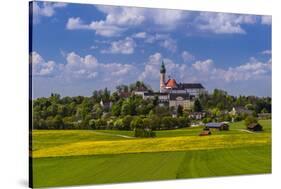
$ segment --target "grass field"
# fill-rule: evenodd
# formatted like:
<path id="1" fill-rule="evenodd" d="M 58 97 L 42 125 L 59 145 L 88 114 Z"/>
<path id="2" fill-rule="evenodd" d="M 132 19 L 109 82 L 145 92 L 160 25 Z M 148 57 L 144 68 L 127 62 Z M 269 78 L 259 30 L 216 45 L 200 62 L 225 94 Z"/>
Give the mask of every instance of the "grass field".
<path id="1" fill-rule="evenodd" d="M 187 128 L 174 130 L 162 131 L 157 131 L 157 137 L 152 139 L 142 139 L 132 138 L 133 134 L 131 131 L 64 131 L 33 131 L 33 149 L 32 153 L 33 159 L 34 183 L 35 187 L 108 183 L 172 179 L 219 176 L 248 174 L 271 173 L 271 120 L 264 120 L 259 122 L 264 126 L 264 131 L 257 133 L 251 133 L 244 131 L 245 127 L 242 122 L 230 123 L 230 131 L 213 131 L 211 136 L 198 137 L 202 127 Z"/>

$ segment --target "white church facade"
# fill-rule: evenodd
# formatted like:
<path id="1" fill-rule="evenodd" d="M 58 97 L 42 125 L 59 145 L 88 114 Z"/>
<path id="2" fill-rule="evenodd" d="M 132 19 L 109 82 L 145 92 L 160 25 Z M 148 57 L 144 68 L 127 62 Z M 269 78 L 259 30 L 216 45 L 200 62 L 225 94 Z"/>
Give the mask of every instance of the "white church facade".
<path id="1" fill-rule="evenodd" d="M 201 83 L 177 83 L 175 79 L 173 79 L 169 78 L 166 82 L 166 70 L 164 62 L 162 62 L 160 69 L 160 92 L 156 92 L 138 91 L 135 92 L 136 95 L 140 95 L 145 99 L 149 99 L 158 98 L 159 103 L 166 104 L 168 104 L 170 108 L 171 107 L 177 108 L 177 107 L 182 105 L 183 109 L 189 110 L 193 107 L 195 99 L 199 97 L 200 94 L 205 93 L 207 92 Z"/>

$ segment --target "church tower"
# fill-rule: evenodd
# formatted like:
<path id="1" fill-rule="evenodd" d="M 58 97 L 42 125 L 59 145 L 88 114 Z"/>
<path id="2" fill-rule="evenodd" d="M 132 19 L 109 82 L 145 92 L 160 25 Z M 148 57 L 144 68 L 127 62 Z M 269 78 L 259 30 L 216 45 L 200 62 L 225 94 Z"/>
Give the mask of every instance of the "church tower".
<path id="1" fill-rule="evenodd" d="M 165 66 L 163 60 L 160 68 L 160 92 L 165 92 L 165 75 L 166 71 Z"/>

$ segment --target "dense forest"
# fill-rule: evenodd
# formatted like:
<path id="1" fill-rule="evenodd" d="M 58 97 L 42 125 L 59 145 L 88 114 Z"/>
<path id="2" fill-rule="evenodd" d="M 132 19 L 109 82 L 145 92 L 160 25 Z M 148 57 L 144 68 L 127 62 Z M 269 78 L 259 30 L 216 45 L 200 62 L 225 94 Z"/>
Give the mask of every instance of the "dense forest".
<path id="1" fill-rule="evenodd" d="M 111 92 L 106 88 L 102 90 L 94 91 L 90 97 L 79 96 L 71 97 L 68 96 L 62 97 L 58 94 L 53 94 L 49 97 L 36 98 L 32 100 L 32 119 L 33 129 L 108 129 L 131 130 L 140 128 L 153 130 L 178 128 L 187 127 L 194 121 L 189 115 L 193 112 L 206 112 L 206 117 L 201 121 L 205 122 L 214 121 L 230 121 L 232 118 L 228 112 L 234 107 L 242 107 L 253 112 L 252 114 L 256 117 L 260 113 L 271 113 L 271 97 L 239 96 L 237 97 L 229 95 L 224 90 L 215 89 L 212 93 L 202 95 L 195 101 L 193 110 L 189 111 L 185 111 L 179 106 L 176 110 L 172 109 L 167 106 L 159 106 L 158 99 L 143 100 L 141 96 L 133 95 L 133 91 L 138 90 L 145 90 L 152 91 L 152 88 L 139 81 L 133 84 L 117 86 L 115 91 Z M 235 115 L 235 120 L 239 120 L 244 119 L 246 115 Z M 177 116 L 172 116 L 175 111 Z"/>

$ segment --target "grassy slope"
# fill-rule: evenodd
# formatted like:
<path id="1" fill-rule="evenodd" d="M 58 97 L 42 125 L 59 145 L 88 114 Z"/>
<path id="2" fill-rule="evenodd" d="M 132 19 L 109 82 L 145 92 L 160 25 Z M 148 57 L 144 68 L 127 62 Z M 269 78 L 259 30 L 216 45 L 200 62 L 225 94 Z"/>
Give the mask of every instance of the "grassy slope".
<path id="1" fill-rule="evenodd" d="M 118 140 L 122 139 L 123 141 L 125 138 L 111 134 L 103 134 L 103 131 L 81 130 L 36 130 L 32 132 L 33 138 L 33 151 L 44 149 L 51 147 L 73 143 L 77 142 L 90 141 L 106 141 L 110 140 L 111 141 Z"/>
<path id="2" fill-rule="evenodd" d="M 144 139 L 136 139 L 128 141 L 129 140 L 102 141 L 87 141 L 71 143 L 47 148 L 39 150 L 33 151 L 33 157 L 37 158 L 44 157 L 50 157 L 82 155 L 114 154 L 130 153 L 151 152 L 179 151 L 220 148 L 235 147 L 254 145 L 262 145 L 270 143 L 270 138 L 269 134 L 248 134 L 250 135 L 242 134 L 234 134 L 232 135 L 216 135 L 204 137 L 195 136 L 171 137 L 162 138 Z"/>
<path id="3" fill-rule="evenodd" d="M 171 179 L 182 178 L 206 177 L 244 174 L 271 173 L 271 158 L 270 145 L 262 147 L 239 148 L 229 149 L 219 149 L 203 151 L 173 152 L 146 153 L 134 154 L 107 155 L 85 156 L 62 157 L 52 158 L 39 158 L 34 160 L 34 182 L 35 187 L 52 186 L 94 184 L 138 181 Z"/>
<path id="4" fill-rule="evenodd" d="M 203 128 L 190 128 L 166 131 L 157 131 L 157 136 L 156 141 L 160 139 L 160 143 L 156 143 L 152 151 L 156 151 L 162 147 L 163 151 L 174 149 L 175 151 L 167 152 L 133 153 L 129 154 L 74 156 L 65 157 L 43 158 L 34 158 L 34 183 L 36 187 L 43 186 L 77 185 L 82 184 L 105 183 L 137 181 L 200 177 L 231 175 L 244 174 L 267 173 L 271 172 L 271 121 L 259 121 L 265 127 L 263 132 L 254 134 L 240 131 L 239 129 L 245 129 L 244 123 L 233 123 L 230 127 L 231 131 L 213 132 L 212 136 L 202 137 L 196 136 Z M 110 143 L 117 143 L 117 146 L 111 146 L 107 149 L 112 151 L 112 147 L 116 150 L 120 150 L 120 143 L 128 145 L 123 150 L 127 152 L 129 146 L 133 149 L 149 149 L 149 142 L 156 140 L 154 139 L 127 139 L 116 135 L 125 135 L 132 136 L 132 132 L 128 131 L 36 131 L 33 133 L 34 145 L 34 153 L 43 152 L 43 154 L 47 152 L 51 149 L 56 149 L 55 152 L 62 151 L 61 155 L 64 155 L 63 149 L 67 146 L 74 144 L 75 148 L 70 148 L 75 152 L 83 150 L 80 145 L 81 143 L 85 144 L 96 145 L 96 142 L 108 145 Z M 194 150 L 198 147 L 203 144 L 217 147 L 221 145 L 226 148 L 203 150 Z M 231 143 L 239 141 L 239 148 L 231 148 Z M 257 138 L 267 141 L 257 146 Z M 175 150 L 175 146 L 178 148 L 184 146 L 183 151 L 179 151 Z M 87 146 L 84 148 L 85 154 L 93 154 L 87 152 Z M 98 146 L 103 149 L 108 146 Z M 189 138 L 194 139 L 192 144 Z M 189 152 L 185 150 L 189 148 Z"/>
<path id="5" fill-rule="evenodd" d="M 70 156 L 77 155 L 87 155 L 110 154 L 132 153 L 147 152 L 181 151 L 191 150 L 208 149 L 243 146 L 256 145 L 263 145 L 271 142 L 270 123 L 269 121 L 263 121 L 265 131 L 260 133 L 247 133 L 240 130 L 245 128 L 242 123 L 235 123 L 231 125 L 231 131 L 212 131 L 212 136 L 202 137 L 197 136 L 201 131 L 203 127 L 193 128 L 187 128 L 175 130 L 161 131 L 157 131 L 157 137 L 152 139 L 130 139 L 121 137 L 120 135 L 125 135 L 130 136 L 131 132 L 125 131 L 34 131 L 34 136 L 33 157 L 37 158 L 44 157 Z"/>

